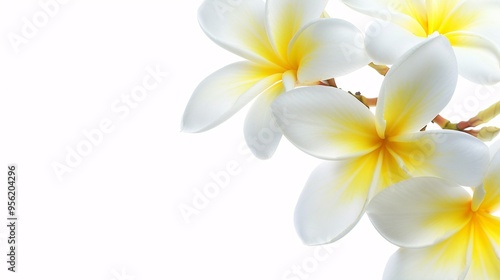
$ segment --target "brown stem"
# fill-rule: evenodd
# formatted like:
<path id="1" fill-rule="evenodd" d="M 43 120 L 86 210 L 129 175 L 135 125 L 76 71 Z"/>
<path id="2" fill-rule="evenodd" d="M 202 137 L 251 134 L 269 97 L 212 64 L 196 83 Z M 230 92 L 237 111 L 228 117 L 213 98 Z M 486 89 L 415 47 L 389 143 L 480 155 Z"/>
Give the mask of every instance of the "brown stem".
<path id="1" fill-rule="evenodd" d="M 431 121 L 437 124 L 442 128 L 445 129 L 445 127 L 451 122 L 440 115 L 438 115 Z"/>
<path id="2" fill-rule="evenodd" d="M 365 100 L 364 104 L 365 104 L 370 107 L 375 107 L 377 104 L 378 98 L 365 98 Z"/>
<path id="3" fill-rule="evenodd" d="M 332 79 L 327 80 L 328 85 L 336 88 L 338 87 L 334 78 L 330 78 Z"/>

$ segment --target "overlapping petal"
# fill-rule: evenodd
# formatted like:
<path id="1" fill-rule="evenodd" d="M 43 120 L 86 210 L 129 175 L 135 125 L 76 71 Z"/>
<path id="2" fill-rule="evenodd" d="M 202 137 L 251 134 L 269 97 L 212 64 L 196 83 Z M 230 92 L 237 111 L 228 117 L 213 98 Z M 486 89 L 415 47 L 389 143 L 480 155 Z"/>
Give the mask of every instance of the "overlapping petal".
<path id="1" fill-rule="evenodd" d="M 367 208 L 367 212 L 373 224 L 382 235 L 391 242 L 399 246 L 407 248 L 415 248 L 432 245 L 440 242 L 461 230 L 471 219 L 470 203 L 471 198 L 469 194 L 459 186 L 444 180 L 432 177 L 418 177 L 400 182 L 381 192 L 373 198 Z"/>
<path id="2" fill-rule="evenodd" d="M 482 238 L 488 242 L 484 245 L 491 247 L 495 256 L 493 256 L 493 259 L 496 258 L 500 260 L 500 232 L 497 230 L 500 226 L 500 217 L 491 215 L 487 210 L 485 211 L 480 211 L 478 216 L 477 223 L 477 227 L 481 232 Z M 489 251 L 481 247 L 477 247 L 479 251 L 485 251 L 485 252 Z"/>
<path id="3" fill-rule="evenodd" d="M 188 103 L 184 113 L 182 126 L 184 131 L 189 132 L 201 132 L 216 126 L 231 116 L 259 94 L 280 80 L 282 75 L 281 73 L 276 74 L 276 69 L 272 67 L 267 67 L 247 62 L 239 62 L 227 66 L 215 72 L 200 83 L 195 90 Z"/>
<path id="4" fill-rule="evenodd" d="M 468 32 L 462 32 L 456 32 L 447 36 L 449 39 L 454 41 L 454 49 L 457 56 L 458 63 L 460 74 L 471 81 L 482 84 L 494 84 L 500 81 L 500 53 L 497 46 L 495 43 L 482 36 Z"/>
<path id="5" fill-rule="evenodd" d="M 425 2 L 420 0 L 390 1 L 392 0 L 343 0 L 344 3 L 355 10 L 373 17 L 392 22 L 409 30 L 414 34 L 424 37 L 425 31 L 422 26 L 427 20 L 427 16 L 425 6 Z"/>
<path id="6" fill-rule="evenodd" d="M 491 160 L 488 170 L 485 176 L 484 181 L 483 187 L 486 193 L 483 201 L 481 205 L 481 208 L 489 212 L 494 212 L 500 210 L 500 151 L 495 154 Z"/>
<path id="7" fill-rule="evenodd" d="M 478 215 L 475 220 L 474 225 L 475 230 L 473 236 L 473 250 L 472 254 L 471 265 L 466 279 L 500 279 L 500 259 L 498 254 L 498 250 L 500 245 L 500 236 L 498 233 L 498 229 L 500 226 L 500 219 L 496 217 L 492 217 L 488 215 Z"/>
<path id="8" fill-rule="evenodd" d="M 368 27 L 365 42 L 366 51 L 376 64 L 389 65 L 393 64 L 410 49 L 426 40 L 426 38 L 420 37 L 415 35 L 406 29 L 394 24 L 380 21 L 376 21 Z"/>
<path id="9" fill-rule="evenodd" d="M 361 12 L 383 20 L 372 24 L 367 31 L 366 42 L 366 47 L 371 57 L 378 63 L 392 64 L 396 57 L 401 54 L 413 44 L 418 44 L 418 38 L 424 39 L 435 33 L 445 36 L 455 48 L 456 54 L 459 61 L 459 74 L 474 82 L 482 84 L 493 84 L 500 81 L 500 65 L 499 61 L 500 33 L 498 26 L 500 22 L 498 15 L 500 11 L 500 2 L 489 0 L 449 0 L 445 1 L 435 0 L 422 1 L 418 0 L 397 1 L 379 0 L 370 1 L 364 0 L 343 0 L 346 4 Z M 406 33 L 400 29 L 406 29 Z M 401 45 L 401 49 L 397 49 Z"/>
<path id="10" fill-rule="evenodd" d="M 301 150 L 314 156 L 326 159 L 338 159 L 364 155 L 378 148 L 380 144 L 376 132 L 373 114 L 361 103 L 350 94 L 338 89 L 322 86 L 314 86 L 295 89 L 278 97 L 272 106 L 273 111 L 278 123 L 286 137 Z"/>
<path id="11" fill-rule="evenodd" d="M 438 36 L 411 50 L 403 56 L 399 62 L 395 64 L 387 74 L 381 89 L 376 111 L 377 123 L 377 128 L 382 138 L 420 130 L 437 115 L 447 105 L 453 94 L 457 81 L 457 62 L 449 43 L 443 36 Z"/>
<path id="12" fill-rule="evenodd" d="M 262 1 L 248 0 L 229 1 L 209 0 L 205 0 L 198 10 L 198 20 L 201 27 L 208 37 L 223 48 L 249 60 L 259 63 L 272 63 L 280 65 L 281 60 L 275 53 L 267 35 L 265 23 L 265 5 Z"/>
<path id="13" fill-rule="evenodd" d="M 378 183 L 381 165 L 377 152 L 354 159 L 324 163 L 317 167 L 311 175 L 298 201 L 295 212 L 295 226 L 299 236 L 305 244 L 314 245 L 329 243 L 339 239 L 352 229 L 361 217 L 371 189 Z"/>
<path id="14" fill-rule="evenodd" d="M 314 22 L 306 26 L 300 31 L 297 34 L 291 42 L 288 57 L 291 64 L 298 68 L 298 79 L 300 83 L 309 83 L 341 76 L 354 71 L 368 64 L 370 61 L 366 53 L 364 46 L 362 33 L 353 25 L 347 21 L 336 19 L 323 19 Z"/>
<path id="15" fill-rule="evenodd" d="M 279 95 L 286 90 L 281 82 L 274 85 L 260 95 L 255 101 L 249 111 L 246 118 L 244 127 L 245 139 L 248 146 L 256 157 L 262 159 L 268 159 L 273 155 L 280 141 L 282 134 L 271 112 L 271 104 L 276 98 Z"/>
<path id="16" fill-rule="evenodd" d="M 468 256 L 471 249 L 468 243 L 469 237 L 471 232 L 470 227 L 465 227 L 451 238 L 444 241 L 434 246 L 417 249 L 408 249 L 402 248 L 392 255 L 387 264 L 384 273 L 383 280 L 389 280 L 401 279 L 408 280 L 442 280 L 463 279 L 468 270 Z M 479 279 L 488 279 L 486 278 L 476 278 Z"/>
<path id="17" fill-rule="evenodd" d="M 500 30 L 498 27 L 498 23 L 499 19 L 498 16 L 500 12 L 500 3 L 495 0 L 477 0 L 473 1 L 467 1 L 463 6 L 464 13 L 465 12 L 475 11 L 473 12 L 481 15 L 472 25 L 468 26 L 468 30 L 473 33 L 477 34 L 489 39 L 494 42 L 498 46 L 500 46 Z"/>
<path id="18" fill-rule="evenodd" d="M 487 146 L 481 141 L 467 134 L 455 131 L 444 130 L 442 131 L 427 131 L 404 135 L 396 138 L 391 142 L 391 146 L 397 150 L 411 174 L 415 176 L 435 176 L 447 179 L 465 186 L 478 186 L 482 181 L 489 162 L 489 151 Z"/>
<path id="19" fill-rule="evenodd" d="M 311 22 L 320 18 L 324 10 L 328 0 L 266 0 L 266 27 L 273 46 L 282 59 L 286 60 L 288 47 L 291 40 L 300 29 Z"/>

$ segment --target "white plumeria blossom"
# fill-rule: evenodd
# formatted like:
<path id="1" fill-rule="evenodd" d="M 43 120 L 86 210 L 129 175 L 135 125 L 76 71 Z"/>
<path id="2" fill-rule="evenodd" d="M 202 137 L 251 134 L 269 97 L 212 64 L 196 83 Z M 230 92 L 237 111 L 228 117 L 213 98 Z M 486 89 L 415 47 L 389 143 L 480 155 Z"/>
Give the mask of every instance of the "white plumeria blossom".
<path id="1" fill-rule="evenodd" d="M 205 0 L 199 9 L 198 15 L 200 25 L 207 36 L 220 46 L 248 60 L 231 64 L 213 73 L 199 84 L 187 105 L 183 118 L 183 132 L 201 132 L 215 127 L 230 117 L 253 99 L 260 95 L 250 109 L 245 122 L 245 138 L 249 147 L 256 156 L 264 159 L 272 156 L 281 138 L 281 133 L 272 116 L 270 105 L 274 99 L 287 89 L 292 89 L 297 85 L 318 84 L 320 81 L 347 74 L 369 63 L 369 59 L 364 48 L 359 42 L 364 36 L 355 26 L 343 20 L 321 18 L 327 3 L 327 0 L 269 0 L 265 2 L 258 0 L 239 0 L 235 1 Z"/>
<path id="2" fill-rule="evenodd" d="M 365 39 L 366 47 L 368 52 L 375 62 L 383 64 L 392 64 L 409 49 L 433 34 L 437 33 L 446 37 L 452 45 L 458 59 L 459 73 L 464 77 L 474 82 L 484 84 L 493 84 L 500 81 L 500 16 L 500 2 L 493 0 L 409 0 L 404 1 L 382 0 L 342 0 L 346 4 L 357 11 L 382 20 L 374 23 L 368 27 Z"/>
<path id="3" fill-rule="evenodd" d="M 500 279 L 500 217 L 493 213 L 500 211 L 500 153 L 496 153 L 491 162 L 482 184 L 476 188 L 472 197 L 465 189 L 456 184 L 439 178 L 425 177 L 413 178 L 394 185 L 381 192 L 369 204 L 367 212 L 374 225 L 383 236 L 393 243 L 401 247 L 390 259 L 384 273 L 384 279 L 406 279 L 410 280 L 433 279 Z"/>
<path id="4" fill-rule="evenodd" d="M 449 42 L 441 35 L 410 51 L 390 69 L 382 85 L 375 115 L 365 106 L 350 94 L 339 89 L 323 86 L 304 87 L 296 89 L 278 97 L 271 107 L 285 136 L 300 149 L 314 156 L 332 161 L 321 164 L 311 175 L 299 199 L 295 213 L 296 230 L 304 243 L 311 245 L 330 243 L 342 237 L 354 226 L 364 213 L 365 205 L 376 193 L 392 184 L 416 175 L 430 175 L 452 179 L 461 184 L 472 185 L 479 183 L 485 171 L 489 159 L 487 146 L 477 139 L 464 133 L 453 131 L 419 131 L 425 126 L 443 109 L 452 97 L 457 81 L 457 64 Z"/>

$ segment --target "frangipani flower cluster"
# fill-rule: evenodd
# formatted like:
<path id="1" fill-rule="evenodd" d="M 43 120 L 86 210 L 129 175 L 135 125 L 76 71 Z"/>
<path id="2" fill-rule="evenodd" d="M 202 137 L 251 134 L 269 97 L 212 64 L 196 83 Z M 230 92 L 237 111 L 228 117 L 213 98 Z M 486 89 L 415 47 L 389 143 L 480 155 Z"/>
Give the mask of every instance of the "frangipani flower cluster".
<path id="1" fill-rule="evenodd" d="M 258 97 L 249 112 L 245 124 L 245 138 L 249 147 L 256 156 L 264 159 L 272 156 L 281 138 L 281 131 L 272 129 L 276 126 L 270 110 L 270 105 L 278 95 L 299 85 L 319 84 L 321 81 L 347 74 L 366 65 L 369 61 L 363 46 L 356 43 L 362 34 L 353 24 L 342 20 L 322 18 L 327 1 L 323 0 L 270 0 L 265 3 L 259 0 L 247 0 L 229 1 L 232 5 L 219 0 L 206 0 L 199 9 L 199 21 L 202 28 L 209 38 L 222 47 L 248 60 L 229 65 L 217 71 L 201 82 L 194 92 L 186 108 L 183 119 L 183 130 L 187 132 L 200 132 L 214 127 L 227 119 L 253 99 Z M 270 141 L 259 141 L 259 133 L 265 130 L 275 132 Z"/>
<path id="2" fill-rule="evenodd" d="M 331 87 L 316 87 L 300 88 L 278 98 L 273 105 L 274 112 L 286 137 L 299 148 L 314 156 L 333 161 L 322 164 L 311 176 L 299 200 L 295 213 L 297 231 L 305 243 L 315 245 L 333 242 L 347 233 L 356 223 L 363 213 L 366 203 L 381 190 L 410 176 L 433 175 L 449 179 L 464 185 L 476 185 L 488 163 L 488 148 L 478 140 L 466 134 L 455 131 L 419 131 L 443 109 L 451 97 L 456 84 L 457 72 L 456 60 L 446 38 L 437 37 L 429 42 L 409 51 L 389 72 L 383 82 L 375 114 L 348 93 Z M 287 114 L 282 113 L 285 107 Z"/>
<path id="3" fill-rule="evenodd" d="M 383 64 L 392 64 L 408 50 L 434 34 L 439 34 L 445 36 L 451 44 L 457 57 L 460 74 L 471 81 L 484 84 L 493 84 L 500 81 L 500 20 L 500 2 L 493 0 L 410 0 L 405 1 L 383 0 L 341 0 L 348 5 L 358 11 L 386 22 L 380 21 L 373 23 L 372 29 L 377 31 L 373 34 L 367 35 L 365 41 L 368 52 L 374 61 Z"/>
<path id="4" fill-rule="evenodd" d="M 386 279 L 499 279 L 500 236 L 493 228 L 500 225 L 500 218 L 490 214 L 500 203 L 500 154 L 491 161 L 488 146 L 479 139 L 493 139 L 500 130 L 489 126 L 476 131 L 472 128 L 489 121 L 500 114 L 500 101 L 468 120 L 453 125 L 440 114 L 453 97 L 459 75 L 478 83 L 494 83 L 500 81 L 500 35 L 496 30 L 497 17 L 493 16 L 499 4 L 494 1 L 472 0 L 427 1 L 413 0 L 398 2 L 383 0 L 342 0 L 350 7 L 376 17 L 386 16 L 379 34 L 364 34 L 352 24 L 344 20 L 330 18 L 325 11 L 327 1 L 287 0 L 243 0 L 233 1 L 205 0 L 199 10 L 199 22 L 206 34 L 216 43 L 247 60 L 229 65 L 215 72 L 199 84 L 188 103 L 183 118 L 183 131 L 200 132 L 216 127 L 255 98 L 244 125 L 245 138 L 249 147 L 258 158 L 265 159 L 272 156 L 283 135 L 302 151 L 325 161 L 313 171 L 298 201 L 295 213 L 295 224 L 298 235 L 306 245 L 317 245 L 333 242 L 348 234 L 367 210 L 372 221 L 383 236 L 402 248 L 389 260 L 385 275 Z M 371 100 L 337 88 L 335 78 L 369 65 L 385 76 L 381 87 L 373 90 L 379 97 Z M 265 141 L 258 141 L 262 131 L 272 131 L 273 135 Z M 475 187 L 473 198 L 460 186 Z M 444 129 L 428 130 L 427 124 L 434 122 Z M 373 63 L 392 64 L 391 68 Z M 376 105 L 375 114 L 370 108 Z"/>
<path id="5" fill-rule="evenodd" d="M 374 225 L 384 237 L 402 248 L 393 255 L 389 261 L 384 279 L 500 279 L 500 216 L 496 214 L 500 209 L 500 152 L 497 152 L 491 161 L 488 171 L 483 180 L 474 190 L 472 196 L 463 188 L 454 183 L 440 178 L 424 177 L 412 178 L 394 185 L 382 192 L 372 200 L 368 209 L 368 214 Z"/>

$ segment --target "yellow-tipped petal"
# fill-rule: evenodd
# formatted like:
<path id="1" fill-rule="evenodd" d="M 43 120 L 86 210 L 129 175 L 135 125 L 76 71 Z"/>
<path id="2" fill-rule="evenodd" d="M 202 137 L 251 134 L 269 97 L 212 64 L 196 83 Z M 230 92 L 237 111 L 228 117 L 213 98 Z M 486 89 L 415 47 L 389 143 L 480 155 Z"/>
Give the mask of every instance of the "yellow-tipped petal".
<path id="1" fill-rule="evenodd" d="M 462 132 L 447 130 L 433 131 L 418 132 L 391 139 L 391 147 L 401 158 L 411 174 L 415 176 L 436 176 L 450 180 L 464 186 L 477 186 L 482 183 L 483 177 L 488 167 L 489 161 L 489 151 L 487 146 L 481 141 L 472 136 Z"/>
<path id="2" fill-rule="evenodd" d="M 313 22 L 300 31 L 291 43 L 288 56 L 290 63 L 298 68 L 298 79 L 300 83 L 309 83 L 341 76 L 352 72 L 362 67 L 367 65 L 370 61 L 366 53 L 362 39 L 363 35 L 355 26 L 346 21 L 338 19 L 324 19 Z"/>
<path id="3" fill-rule="evenodd" d="M 415 248 L 437 244 L 458 232 L 468 223 L 472 215 L 470 208 L 470 195 L 463 189 L 457 185 L 439 178 L 427 177 L 416 177 L 397 183 L 375 196 L 368 205 L 367 212 L 373 224 L 382 235 L 391 242 L 399 246 L 407 248 Z"/>
<path id="4" fill-rule="evenodd" d="M 378 152 L 374 152 L 359 158 L 325 163 L 316 168 L 310 177 L 300 197 L 295 210 L 295 225 L 297 232 L 304 243 L 308 245 L 316 245 L 334 242 L 349 232 L 359 220 L 364 212 L 364 207 L 370 193 L 370 189 L 375 187 L 379 179 L 381 164 L 381 159 Z"/>
<path id="5" fill-rule="evenodd" d="M 408 280 L 428 280 L 463 279 L 469 265 L 468 256 L 470 249 L 470 228 L 468 225 L 452 237 L 444 241 L 433 246 L 419 249 L 400 249 L 391 257 L 386 266 L 383 278 L 385 280 L 397 280 L 401 279 Z"/>
<path id="6" fill-rule="evenodd" d="M 281 73 L 276 74 L 275 68 L 265 67 L 248 62 L 238 62 L 227 66 L 215 72 L 202 81 L 195 90 L 188 103 L 184 112 L 182 127 L 183 131 L 188 132 L 201 132 L 212 128 L 226 120 L 259 94 L 280 80 L 282 75 Z"/>
<path id="7" fill-rule="evenodd" d="M 267 35 L 265 23 L 265 4 L 261 1 L 248 0 L 232 1 L 205 0 L 198 10 L 198 20 L 202 29 L 206 33 L 209 38 L 222 47 L 238 55 L 254 62 L 267 64 L 272 63 L 279 65 L 281 64 L 281 60 L 275 53 Z"/>
<path id="8" fill-rule="evenodd" d="M 272 106 L 275 117 L 284 134 L 292 143 L 305 152 L 317 157 L 327 159 L 339 159 L 364 155 L 380 147 L 381 142 L 376 133 L 373 114 L 360 102 L 350 94 L 341 90 L 324 86 L 313 86 L 295 89 L 279 96 Z"/>
<path id="9" fill-rule="evenodd" d="M 267 31 L 274 48 L 284 61 L 286 60 L 288 47 L 292 39 L 300 29 L 309 23 L 320 18 L 328 1 L 326 0 L 266 0 L 266 15 Z"/>
<path id="10" fill-rule="evenodd" d="M 448 103 L 454 92 L 457 81 L 457 65 L 455 56 L 449 43 L 442 35 L 429 40 L 406 53 L 403 58 L 390 69 L 384 80 L 377 105 L 376 114 L 379 133 L 383 131 L 385 120 L 385 136 L 389 137 L 405 133 L 418 131 L 438 115 Z"/>

